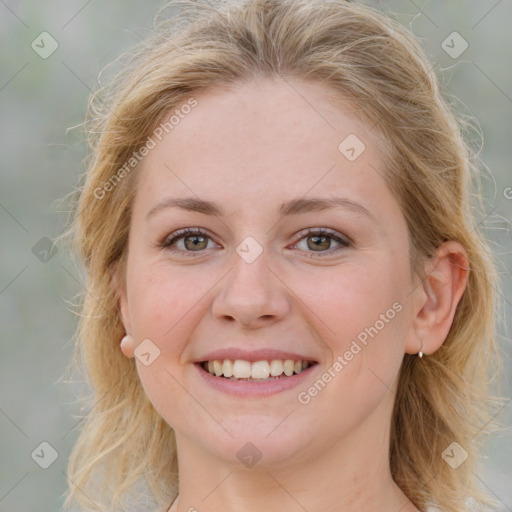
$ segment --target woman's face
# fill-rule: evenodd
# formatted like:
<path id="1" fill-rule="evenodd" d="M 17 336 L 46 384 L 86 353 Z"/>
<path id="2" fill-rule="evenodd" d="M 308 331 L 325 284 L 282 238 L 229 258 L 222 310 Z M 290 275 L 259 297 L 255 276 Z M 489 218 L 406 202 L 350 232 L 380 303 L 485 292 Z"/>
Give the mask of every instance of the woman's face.
<path id="1" fill-rule="evenodd" d="M 137 369 L 145 391 L 159 413 L 176 431 L 178 446 L 194 446 L 197 452 L 229 463 L 249 465 L 247 455 L 262 464 L 275 465 L 307 460 L 327 453 L 338 443 L 358 435 L 364 436 L 361 452 L 382 444 L 387 435 L 398 372 L 405 352 L 416 353 L 420 349 L 412 323 L 418 306 L 409 262 L 407 226 L 397 201 L 385 184 L 382 158 L 375 135 L 363 121 L 333 103 L 333 93 L 322 85 L 295 81 L 260 81 L 213 89 L 195 97 L 197 105 L 179 118 L 143 160 L 131 220 L 125 289 L 120 289 L 122 318 L 127 331 L 135 338 Z M 251 378 L 247 381 L 211 375 L 202 363 L 209 360 L 212 371 L 221 369 Z M 296 375 L 285 375 L 304 366 L 286 361 L 310 361 L 309 367 Z M 285 374 L 265 382 L 268 372 Z M 200 234 L 182 235 L 185 228 Z"/>

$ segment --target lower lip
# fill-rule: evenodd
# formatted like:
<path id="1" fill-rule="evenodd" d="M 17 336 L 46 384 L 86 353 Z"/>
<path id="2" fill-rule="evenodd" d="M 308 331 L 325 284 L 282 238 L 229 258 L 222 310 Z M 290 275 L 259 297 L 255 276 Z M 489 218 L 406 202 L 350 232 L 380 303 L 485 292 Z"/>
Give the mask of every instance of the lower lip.
<path id="1" fill-rule="evenodd" d="M 211 387 L 228 394 L 239 397 L 265 397 L 294 388 L 300 384 L 314 372 L 318 364 L 313 365 L 304 370 L 300 373 L 263 382 L 253 381 L 237 381 L 226 378 L 214 376 L 202 368 L 199 362 L 194 364 L 201 376 Z"/>

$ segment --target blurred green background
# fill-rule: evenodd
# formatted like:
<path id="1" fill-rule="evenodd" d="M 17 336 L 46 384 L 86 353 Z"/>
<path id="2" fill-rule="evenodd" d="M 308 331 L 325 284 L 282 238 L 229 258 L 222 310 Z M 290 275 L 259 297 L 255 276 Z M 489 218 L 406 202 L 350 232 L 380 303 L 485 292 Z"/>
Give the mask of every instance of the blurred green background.
<path id="1" fill-rule="evenodd" d="M 67 130 L 83 122 L 89 92 L 95 87 L 101 69 L 151 31 L 154 15 L 166 2 L 154 1 L 49 0 L 45 2 L 0 0 L 0 232 L 1 236 L 0 269 L 0 512 L 59 511 L 66 486 L 66 462 L 77 435 L 79 408 L 75 399 L 85 391 L 79 375 L 65 372 L 72 354 L 72 338 L 77 319 L 69 310 L 83 288 L 83 275 L 62 247 L 50 252 L 49 240 L 60 235 L 68 217 L 57 200 L 72 191 L 83 168 L 87 149 L 80 129 Z M 500 325 L 500 339 L 507 378 L 502 393 L 510 398 L 511 348 L 508 335 L 512 313 L 511 254 L 512 238 L 509 229 L 512 212 L 512 143 L 510 132 L 512 125 L 512 1 L 452 1 L 392 0 L 387 2 L 367 1 L 396 17 L 419 37 L 436 65 L 446 92 L 458 98 L 457 110 L 476 119 L 483 136 L 481 157 L 491 172 L 484 177 L 488 215 L 482 225 L 500 262 L 502 316 L 508 319 Z M 502 511 L 512 510 L 512 432 L 495 435 L 487 447 L 479 480 L 503 505 Z M 501 411 L 503 423 L 512 425 L 512 406 L 508 401 Z M 45 470 L 41 465 L 49 464 L 56 455 L 57 459 Z M 467 41 L 468 48 L 457 56 Z"/>

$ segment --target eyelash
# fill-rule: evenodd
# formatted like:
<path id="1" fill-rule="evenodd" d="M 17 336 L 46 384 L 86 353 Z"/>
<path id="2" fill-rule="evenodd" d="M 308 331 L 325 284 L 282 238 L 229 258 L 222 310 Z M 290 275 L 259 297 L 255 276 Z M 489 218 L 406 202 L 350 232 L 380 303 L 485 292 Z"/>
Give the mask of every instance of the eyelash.
<path id="1" fill-rule="evenodd" d="M 347 237 L 338 236 L 334 231 L 324 228 L 310 228 L 301 234 L 300 238 L 294 243 L 294 246 L 299 243 L 303 239 L 314 235 L 327 236 L 340 244 L 338 247 L 324 251 L 310 251 L 312 256 L 317 257 L 322 257 L 325 255 L 329 255 L 342 249 L 352 246 L 352 241 Z M 166 237 L 159 245 L 159 246 L 172 252 L 194 257 L 196 253 L 200 253 L 204 251 L 190 251 L 173 248 L 172 244 L 178 240 L 190 236 L 204 236 L 211 240 L 213 238 L 206 232 L 201 229 L 194 229 L 186 228 L 173 233 L 170 237 Z"/>

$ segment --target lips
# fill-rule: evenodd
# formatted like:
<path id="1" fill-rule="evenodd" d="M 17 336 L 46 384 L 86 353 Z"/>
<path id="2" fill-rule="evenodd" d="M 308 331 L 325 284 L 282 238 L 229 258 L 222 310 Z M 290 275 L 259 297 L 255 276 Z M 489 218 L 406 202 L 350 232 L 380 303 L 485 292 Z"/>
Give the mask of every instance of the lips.
<path id="1" fill-rule="evenodd" d="M 273 349 L 248 350 L 234 347 L 211 351 L 193 361 L 201 378 L 210 386 L 224 393 L 239 397 L 251 397 L 255 398 L 268 396 L 294 388 L 306 379 L 317 368 L 318 358 L 309 354 Z"/>
<path id="2" fill-rule="evenodd" d="M 262 398 L 288 391 L 296 388 L 314 375 L 318 374 L 318 364 L 314 363 L 301 371 L 288 376 L 284 373 L 279 376 L 270 376 L 267 378 L 241 378 L 212 375 L 204 366 L 204 363 L 198 362 L 193 365 L 199 378 L 211 388 L 225 394 L 240 398 Z M 254 363 L 247 363 L 253 365 Z"/>
<path id="3" fill-rule="evenodd" d="M 227 348 L 225 349 L 219 349 L 208 353 L 194 361 L 196 363 L 202 363 L 217 360 L 229 360 L 233 361 L 238 360 L 242 360 L 250 362 L 280 360 L 306 361 L 312 363 L 318 363 L 314 356 L 306 354 L 301 354 L 294 352 L 290 352 L 273 349 L 261 349 L 250 351 L 239 348 Z"/>

